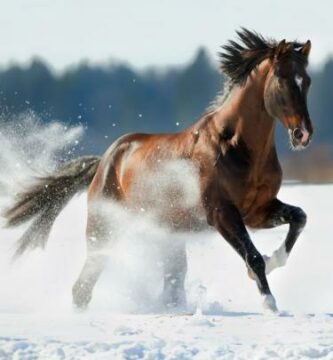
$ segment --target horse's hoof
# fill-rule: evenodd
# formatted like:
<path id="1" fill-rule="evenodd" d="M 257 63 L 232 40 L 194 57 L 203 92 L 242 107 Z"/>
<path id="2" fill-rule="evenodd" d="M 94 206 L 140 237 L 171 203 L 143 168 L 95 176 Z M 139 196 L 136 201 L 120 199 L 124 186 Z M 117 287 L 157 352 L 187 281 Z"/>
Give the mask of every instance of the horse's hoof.
<path id="1" fill-rule="evenodd" d="M 264 295 L 264 299 L 263 304 L 265 311 L 267 311 L 269 313 L 278 314 L 278 310 L 275 299 L 272 294 L 268 295 Z"/>
<path id="2" fill-rule="evenodd" d="M 73 312 L 78 314 L 83 313 L 87 311 L 88 307 L 87 305 L 85 306 L 79 306 L 73 303 L 72 306 Z"/>
<path id="3" fill-rule="evenodd" d="M 87 310 L 89 304 L 91 299 L 91 296 L 89 295 L 77 292 L 74 292 L 72 300 L 72 304 L 73 308 L 76 313 L 81 313 Z"/>

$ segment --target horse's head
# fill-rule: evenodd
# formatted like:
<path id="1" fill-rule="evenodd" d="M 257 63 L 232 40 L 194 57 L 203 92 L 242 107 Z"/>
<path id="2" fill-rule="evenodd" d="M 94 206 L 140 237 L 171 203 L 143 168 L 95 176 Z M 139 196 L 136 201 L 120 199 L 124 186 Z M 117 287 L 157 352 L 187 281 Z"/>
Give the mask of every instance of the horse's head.
<path id="1" fill-rule="evenodd" d="M 264 101 L 266 109 L 270 115 L 280 120 L 284 126 L 288 129 L 290 141 L 293 149 L 302 149 L 308 145 L 312 136 L 313 130 L 307 106 L 307 95 L 311 80 L 306 71 L 307 61 L 311 47 L 311 43 L 309 40 L 304 44 L 282 41 L 274 48 L 272 59 L 272 65 L 265 82 Z"/>

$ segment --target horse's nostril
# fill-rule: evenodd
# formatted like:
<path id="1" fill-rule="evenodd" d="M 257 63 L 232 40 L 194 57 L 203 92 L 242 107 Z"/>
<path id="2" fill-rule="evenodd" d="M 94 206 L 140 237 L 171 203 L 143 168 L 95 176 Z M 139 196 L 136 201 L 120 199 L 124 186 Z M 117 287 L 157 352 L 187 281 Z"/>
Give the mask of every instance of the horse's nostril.
<path id="1" fill-rule="evenodd" d="M 303 135 L 303 131 L 299 128 L 295 128 L 293 131 L 293 135 L 295 139 L 300 140 L 302 139 Z"/>

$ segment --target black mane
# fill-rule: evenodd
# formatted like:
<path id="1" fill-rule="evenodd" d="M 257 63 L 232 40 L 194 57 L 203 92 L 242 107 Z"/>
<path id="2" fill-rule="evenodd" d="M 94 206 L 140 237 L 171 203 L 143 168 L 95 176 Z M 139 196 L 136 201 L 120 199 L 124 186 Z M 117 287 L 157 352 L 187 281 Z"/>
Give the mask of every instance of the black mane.
<path id="1" fill-rule="evenodd" d="M 273 56 L 278 43 L 274 40 L 265 39 L 262 35 L 244 28 L 237 32 L 240 41 L 238 42 L 229 39 L 228 45 L 222 46 L 223 51 L 219 53 L 221 61 L 221 69 L 223 73 L 227 75 L 232 83 L 242 85 L 250 73 L 265 59 Z M 292 42 L 293 48 L 295 50 L 304 44 L 297 42 Z M 292 51 L 293 55 L 297 55 L 297 51 Z"/>

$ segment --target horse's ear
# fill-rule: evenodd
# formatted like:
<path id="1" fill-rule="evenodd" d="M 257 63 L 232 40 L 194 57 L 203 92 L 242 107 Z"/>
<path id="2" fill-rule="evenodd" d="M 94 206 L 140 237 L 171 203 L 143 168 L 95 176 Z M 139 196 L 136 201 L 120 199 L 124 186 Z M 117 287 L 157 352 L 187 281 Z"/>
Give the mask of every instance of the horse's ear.
<path id="1" fill-rule="evenodd" d="M 308 57 L 311 49 L 311 42 L 309 39 L 303 46 L 300 50 L 301 53 L 306 57 Z"/>
<path id="2" fill-rule="evenodd" d="M 280 41 L 275 50 L 274 56 L 276 60 L 277 59 L 280 58 L 282 55 L 286 53 L 286 40 L 284 39 L 281 41 Z"/>

